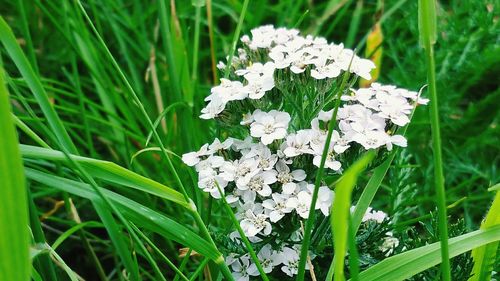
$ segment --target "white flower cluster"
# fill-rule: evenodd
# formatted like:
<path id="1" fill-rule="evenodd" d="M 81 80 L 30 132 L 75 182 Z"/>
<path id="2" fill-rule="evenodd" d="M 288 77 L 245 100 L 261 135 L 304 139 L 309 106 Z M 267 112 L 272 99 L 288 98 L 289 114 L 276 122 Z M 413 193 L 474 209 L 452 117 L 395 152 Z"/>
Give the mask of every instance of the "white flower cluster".
<path id="1" fill-rule="evenodd" d="M 202 109 L 200 117 L 204 119 L 212 119 L 218 116 L 225 108 L 228 102 L 246 99 L 259 99 L 274 88 L 275 84 L 273 77 L 275 70 L 288 70 L 295 74 L 303 73 L 308 69 L 311 77 L 318 80 L 337 78 L 344 70 L 366 79 L 371 79 L 370 71 L 376 67 L 372 61 L 356 56 L 352 50 L 344 48 L 343 44 L 337 45 L 333 43 L 328 43 L 326 38 L 309 36 L 304 37 L 299 35 L 299 31 L 295 29 L 275 28 L 271 25 L 267 25 L 251 30 L 252 38 L 246 35 L 240 39 L 252 52 L 265 52 L 270 60 L 264 63 L 253 62 L 243 69 L 236 70 L 235 75 L 244 77 L 244 81 L 232 81 L 222 78 L 221 84 L 211 89 L 211 94 L 204 100 L 209 102 L 207 106 Z M 242 63 L 247 62 L 248 57 L 244 49 L 239 49 L 239 56 L 232 60 Z M 224 63 L 219 63 L 219 68 L 225 68 Z"/>
<path id="2" fill-rule="evenodd" d="M 282 247 L 279 251 L 273 250 L 270 244 L 265 244 L 258 253 L 257 256 L 262 267 L 265 273 L 271 273 L 275 267 L 279 267 L 286 274 L 291 277 L 297 274 L 300 254 L 300 246 L 296 245 L 289 247 Z M 226 261 L 233 271 L 233 277 L 238 281 L 248 281 L 251 276 L 258 276 L 260 275 L 254 262 L 250 258 L 248 254 L 246 254 L 239 257 L 233 255 L 228 257 Z M 305 269 L 309 269 L 307 265 Z"/>
<path id="3" fill-rule="evenodd" d="M 284 108 L 264 98 L 269 91 L 280 92 L 278 85 L 289 83 L 282 78 L 300 74 L 313 85 L 324 79 L 334 79 L 345 71 L 370 80 L 370 72 L 375 66 L 371 61 L 357 57 L 352 50 L 327 42 L 324 38 L 299 35 L 299 30 L 262 26 L 251 31 L 253 37 L 243 36 L 241 40 L 247 49 L 241 49 L 232 63 L 234 77 L 243 79 L 237 80 L 221 79 L 221 84 L 212 88 L 211 93 L 205 100 L 209 103 L 201 112 L 203 120 L 215 118 L 223 112 L 229 102 L 248 99 L 254 103 L 242 112 L 237 112 L 238 118 L 243 115 L 240 124 L 247 129 L 243 140 L 229 137 L 223 142 L 216 138 L 211 144 L 204 144 L 199 151 L 187 153 L 182 156 L 183 162 L 190 166 L 194 166 L 198 174 L 198 187 L 218 200 L 223 196 L 236 211 L 236 216 L 244 233 L 252 243 L 262 243 L 265 237 L 271 236 L 280 243 L 267 244 L 261 247 L 258 256 L 265 271 L 270 272 L 277 266 L 290 277 L 297 273 L 301 238 L 300 226 L 294 225 L 294 240 L 280 238 L 276 231 L 284 224 L 307 218 L 310 212 L 314 187 L 315 167 L 319 167 L 326 144 L 329 125 L 332 121 L 333 111 L 314 110 L 319 114 L 298 126 L 297 112 L 287 112 L 269 108 Z M 369 89 L 351 89 L 349 93 L 341 97 L 342 105 L 338 109 L 331 141 L 328 146 L 325 167 L 332 173 L 342 173 L 346 152 L 381 148 L 392 149 L 394 145 L 406 147 L 406 140 L 403 136 L 390 133 L 398 126 L 404 126 L 410 122 L 410 114 L 416 104 L 425 104 L 429 101 L 418 97 L 418 93 L 390 86 L 373 83 Z M 226 261 L 233 269 L 236 280 L 248 280 L 250 276 L 258 276 L 258 270 L 247 255 L 231 255 Z M 329 215 L 335 193 L 328 186 L 321 186 L 315 208 L 325 216 Z M 373 220 L 379 223 L 385 219 L 386 214 L 369 209 L 363 221 Z M 386 249 L 390 249 L 397 242 L 388 234 Z M 240 240 L 239 236 L 233 234 L 231 239 Z M 305 100 L 309 104 L 324 104 Z M 288 72 L 284 77 L 282 71 Z M 239 69 L 235 65 L 244 67 Z"/>
<path id="4" fill-rule="evenodd" d="M 292 148 L 287 146 L 285 141 L 279 150 L 272 149 L 265 144 L 263 140 L 270 140 L 269 144 L 275 140 L 284 139 L 287 135 L 288 121 L 290 117 L 287 113 L 272 111 L 268 113 L 260 112 L 264 116 L 261 123 L 253 122 L 251 128 L 251 135 L 260 137 L 261 142 L 254 143 L 252 136 L 242 140 L 230 138 L 221 143 L 218 138 L 211 144 L 204 145 L 199 151 L 184 154 L 182 159 L 187 165 L 194 166 L 198 174 L 198 186 L 218 200 L 223 194 L 228 203 L 238 209 L 237 217 L 241 219 L 240 224 L 247 237 L 254 237 L 259 234 L 265 236 L 270 234 L 272 230 L 272 223 L 278 222 L 286 215 L 294 213 L 303 218 L 307 218 L 310 207 L 314 185 L 305 181 L 307 176 L 304 170 L 292 168 L 294 157 L 300 155 L 288 156 L 283 150 L 287 151 Z M 327 217 L 333 198 L 333 192 L 326 185 L 319 188 L 319 200 L 315 206 Z M 280 115 L 284 115 L 284 119 L 279 119 Z M 234 156 L 230 159 L 228 155 Z"/>

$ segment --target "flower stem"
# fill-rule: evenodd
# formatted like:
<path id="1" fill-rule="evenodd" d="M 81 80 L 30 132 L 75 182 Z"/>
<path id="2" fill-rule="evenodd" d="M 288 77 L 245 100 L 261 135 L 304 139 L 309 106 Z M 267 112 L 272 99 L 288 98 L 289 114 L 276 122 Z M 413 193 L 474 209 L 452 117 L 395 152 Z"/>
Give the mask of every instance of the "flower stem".
<path id="1" fill-rule="evenodd" d="M 232 64 L 232 61 L 237 44 L 243 22 L 249 2 L 249 0 L 245 0 L 242 8 L 237 26 L 233 37 L 231 49 L 229 55 L 229 56 L 225 70 L 225 74 L 224 77 L 227 78 L 229 77 L 229 71 Z"/>
<path id="2" fill-rule="evenodd" d="M 419 25 L 421 40 L 423 44 L 425 51 L 427 66 L 427 78 L 429 87 L 430 99 L 430 116 L 433 148 L 434 174 L 437 204 L 438 210 L 439 230 L 441 249 L 441 255 L 442 261 L 441 266 L 442 280 L 447 281 L 451 280 L 450 265 L 448 247 L 447 215 L 444 180 L 441 142 L 439 116 L 438 100 L 436 86 L 435 66 L 433 45 L 435 41 L 436 33 L 436 14 L 435 10 L 436 2 L 433 0 L 419 0 Z"/>
<path id="3" fill-rule="evenodd" d="M 332 117 L 328 125 L 328 132 L 319 167 L 315 180 L 315 182 L 308 218 L 306 222 L 306 226 L 304 232 L 304 236 L 302 244 L 298 269 L 297 281 L 303 281 L 305 276 L 305 266 L 307 259 L 308 252 L 315 216 L 315 207 L 318 196 L 319 188 L 324 172 L 324 168 L 331 141 L 333 129 L 336 124 L 336 118 L 339 106 L 340 106 L 340 98 L 344 89 L 349 76 L 349 72 L 345 72 L 343 79 L 337 94 L 337 97 L 334 109 L 332 112 Z"/>
<path id="4" fill-rule="evenodd" d="M 254 250 L 239 223 L 233 211 L 230 206 L 227 202 L 223 193 L 219 185 L 216 183 L 218 189 L 222 199 L 224 207 L 226 211 L 230 217 L 231 220 L 235 226 L 249 253 L 251 258 L 254 262 L 260 274 L 261 279 L 265 281 L 269 281 L 269 280 L 261 265 L 259 260 Z"/>

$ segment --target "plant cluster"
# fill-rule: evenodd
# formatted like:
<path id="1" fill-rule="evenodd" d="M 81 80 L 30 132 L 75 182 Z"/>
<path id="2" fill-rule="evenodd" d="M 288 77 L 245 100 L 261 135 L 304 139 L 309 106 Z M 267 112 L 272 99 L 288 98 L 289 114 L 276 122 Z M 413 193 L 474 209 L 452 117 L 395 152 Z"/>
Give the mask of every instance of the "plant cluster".
<path id="1" fill-rule="evenodd" d="M 392 150 L 394 145 L 406 148 L 407 142 L 404 136 L 395 133 L 397 128 L 408 124 L 414 107 L 418 104 L 425 104 L 429 101 L 419 97 L 418 93 L 393 86 L 373 83 L 371 88 L 351 89 L 358 77 L 370 79 L 370 71 L 376 67 L 371 61 L 357 56 L 354 51 L 346 48 L 341 44 L 328 43 L 326 38 L 300 35 L 297 29 L 275 28 L 269 25 L 251 30 L 252 37 L 246 35 L 241 38 L 243 46 L 229 64 L 219 63 L 219 68 L 229 70 L 219 85 L 212 88 L 210 95 L 206 97 L 207 106 L 201 110 L 201 119 L 217 119 L 220 126 L 225 128 L 232 135 L 221 142 L 217 137 L 211 144 L 205 144 L 197 151 L 184 154 L 182 158 L 187 165 L 194 166 L 198 174 L 198 187 L 216 199 L 222 199 L 234 209 L 242 231 L 258 251 L 257 256 L 264 271 L 269 274 L 278 266 L 288 277 L 297 274 L 301 241 L 304 234 L 302 220 L 308 218 L 315 187 L 319 195 L 314 209 L 324 217 L 329 215 L 335 193 L 322 181 L 321 186 L 315 186 L 318 168 L 324 165 L 329 176 L 339 177 L 344 169 L 350 165 L 362 151 L 373 149 Z M 259 272 L 247 253 L 231 253 L 225 261 L 231 265 L 236 280 L 248 280 L 249 276 L 258 276 Z M 386 218 L 386 214 L 369 208 L 363 221 L 374 221 L 380 223 Z M 388 233 L 382 251 L 387 252 L 399 242 Z M 230 236 L 237 243 L 241 238 L 237 231 Z M 334 126 L 330 140 L 327 136 L 330 125 Z"/>

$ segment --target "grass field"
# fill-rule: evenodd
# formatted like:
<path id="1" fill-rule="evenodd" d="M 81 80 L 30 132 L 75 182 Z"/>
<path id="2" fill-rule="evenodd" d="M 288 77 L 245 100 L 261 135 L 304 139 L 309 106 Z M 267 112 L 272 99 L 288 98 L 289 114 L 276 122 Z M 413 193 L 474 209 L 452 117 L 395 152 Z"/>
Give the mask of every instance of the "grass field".
<path id="1" fill-rule="evenodd" d="M 232 280 L 312 280 L 500 280 L 500 196 L 499 190 L 500 137 L 499 120 L 500 84 L 500 2 L 495 0 L 441 1 L 382 0 L 278 1 L 267 0 L 115 1 L 76 0 L 72 1 L 2 0 L 0 6 L 0 280 Z M 227 200 L 216 200 L 199 188 L 197 171 L 182 162 L 182 154 L 197 150 L 214 139 L 243 138 L 249 134 L 225 119 L 216 121 L 198 118 L 212 87 L 220 84 L 220 78 L 237 77 L 229 67 L 217 69 L 217 63 L 237 56 L 241 37 L 257 27 L 265 25 L 299 29 L 303 35 L 320 36 L 354 50 L 358 56 L 372 59 L 377 67 L 371 76 L 378 82 L 416 91 L 431 102 L 414 108 L 409 126 L 402 127 L 409 145 L 387 152 L 383 148 L 349 154 L 341 173 L 323 172 L 327 148 L 317 155 L 322 164 L 301 167 L 317 182 L 313 187 L 326 186 L 336 193 L 329 219 L 318 211 L 280 223 L 279 231 L 260 242 L 236 239 L 229 234 L 241 228 Z M 234 275 L 235 265 L 228 262 L 237 252 L 258 267 L 264 242 L 275 247 L 291 237 L 291 229 L 301 232 L 297 245 L 307 245 L 297 263 L 298 272 L 291 275 L 277 265 L 273 271 L 247 276 Z M 319 108 L 339 110 L 336 96 L 367 83 L 346 74 L 330 81 L 331 102 L 318 102 Z M 280 89 L 310 87 L 315 94 L 319 84 L 286 77 Z M 381 223 L 361 220 L 368 206 L 388 215 Z M 290 122 L 299 128 L 310 126 L 309 113 L 301 103 L 302 110 Z M 266 99 L 251 108 L 276 109 L 276 100 Z M 295 104 L 286 98 L 279 109 L 295 113 Z M 387 233 L 398 242 L 381 251 Z M 241 118 L 248 104 L 244 104 L 230 108 Z M 349 214 L 349 206 L 357 205 L 355 214 Z M 324 130 L 331 134 L 335 121 Z M 316 94 L 299 101 L 316 100 Z"/>

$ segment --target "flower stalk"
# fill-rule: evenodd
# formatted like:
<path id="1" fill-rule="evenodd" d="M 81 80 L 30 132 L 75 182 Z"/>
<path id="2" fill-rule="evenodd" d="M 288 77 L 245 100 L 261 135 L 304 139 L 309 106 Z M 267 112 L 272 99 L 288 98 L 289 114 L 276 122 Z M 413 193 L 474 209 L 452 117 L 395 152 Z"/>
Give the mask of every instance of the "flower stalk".
<path id="1" fill-rule="evenodd" d="M 434 168 L 434 181 L 436 193 L 436 201 L 438 209 L 439 231 L 441 250 L 441 256 L 442 260 L 441 267 L 442 280 L 447 281 L 451 280 L 450 264 L 448 246 L 447 212 L 446 205 L 446 196 L 444 182 L 443 163 L 440 131 L 439 110 L 436 83 L 434 52 L 433 46 L 436 40 L 436 2 L 433 0 L 419 0 L 419 19 L 420 41 L 424 48 L 427 66 L 427 73 L 428 87 L 430 95 L 430 109 L 429 111 L 431 124 Z"/>

